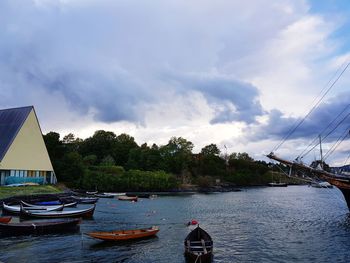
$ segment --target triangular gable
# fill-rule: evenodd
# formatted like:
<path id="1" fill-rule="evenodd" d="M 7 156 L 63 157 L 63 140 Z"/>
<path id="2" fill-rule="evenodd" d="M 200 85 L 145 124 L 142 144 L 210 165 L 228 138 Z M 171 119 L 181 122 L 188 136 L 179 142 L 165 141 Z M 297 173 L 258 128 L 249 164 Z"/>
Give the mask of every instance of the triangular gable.
<path id="1" fill-rule="evenodd" d="M 17 133 L 10 146 L 0 163 L 0 169 L 11 170 L 21 170 L 44 171 L 53 171 L 53 169 L 46 147 L 39 124 L 38 120 L 33 107 L 31 109 L 27 117 Z"/>
<path id="2" fill-rule="evenodd" d="M 27 106 L 29 107 L 25 107 L 9 109 L 0 110 L 0 160 L 1 162 L 5 155 L 19 131 L 29 114 L 33 108 L 32 106 Z"/>

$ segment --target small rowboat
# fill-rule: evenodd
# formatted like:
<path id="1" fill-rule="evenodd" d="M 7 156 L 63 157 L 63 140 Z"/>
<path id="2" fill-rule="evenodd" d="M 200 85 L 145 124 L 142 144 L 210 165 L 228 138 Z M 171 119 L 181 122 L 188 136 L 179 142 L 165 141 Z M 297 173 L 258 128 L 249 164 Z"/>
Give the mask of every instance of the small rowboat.
<path id="1" fill-rule="evenodd" d="M 98 193 L 98 191 L 87 191 L 86 194 L 89 195 L 94 195 Z"/>
<path id="2" fill-rule="evenodd" d="M 96 206 L 95 203 L 93 206 L 86 209 L 79 209 L 63 211 L 48 211 L 42 212 L 32 211 L 24 209 L 21 209 L 21 216 L 31 217 L 36 218 L 60 218 L 75 217 L 79 217 L 88 218 L 92 217 Z"/>
<path id="3" fill-rule="evenodd" d="M 114 198 L 114 195 L 104 193 L 100 193 L 98 194 L 93 195 L 100 198 Z"/>
<path id="4" fill-rule="evenodd" d="M 104 192 L 104 194 L 116 196 L 123 196 L 127 194 L 125 193 L 118 193 L 108 192 Z"/>
<path id="5" fill-rule="evenodd" d="M 12 217 L 8 216 L 4 217 L 0 217 L 0 223 L 6 224 L 7 223 L 11 221 Z"/>
<path id="6" fill-rule="evenodd" d="M 72 198 L 77 202 L 80 204 L 95 204 L 98 200 L 100 198 L 96 197 L 85 197 L 73 196 L 70 198 Z"/>
<path id="7" fill-rule="evenodd" d="M 58 206 L 54 206 L 46 207 L 40 206 L 28 207 L 24 207 L 25 210 L 32 211 L 42 212 L 55 211 L 63 210 L 64 205 L 60 205 Z M 7 213 L 14 214 L 20 214 L 21 210 L 21 206 L 15 205 L 17 206 L 11 206 L 4 203 L 3 204 L 3 211 Z"/>
<path id="8" fill-rule="evenodd" d="M 137 196 L 120 196 L 119 195 L 118 200 L 125 201 L 133 201 L 137 202 L 138 198 Z"/>
<path id="9" fill-rule="evenodd" d="M 21 200 L 21 204 L 27 209 L 29 209 L 29 207 L 32 207 L 44 209 L 56 207 L 54 206 L 40 206 L 32 204 L 22 201 Z M 64 208 L 71 207 L 75 207 L 77 204 L 77 202 L 72 202 L 70 203 L 69 203 L 65 204 L 67 203 L 62 204 Z M 57 205 L 60 206 L 62 205 Z"/>
<path id="10" fill-rule="evenodd" d="M 3 235 L 11 235 L 11 236 L 15 235 L 36 234 L 43 234 L 60 232 L 64 232 L 78 228 L 76 227 L 81 223 L 81 219 L 62 219 L 60 220 L 56 220 L 33 222 L 12 223 L 6 224 L 0 223 L 0 234 Z"/>
<path id="11" fill-rule="evenodd" d="M 121 230 L 105 232 L 91 232 L 86 234 L 89 235 L 89 236 L 95 238 L 106 241 L 123 241 L 137 239 L 149 237 L 156 235 L 159 230 L 158 226 L 153 226 L 153 227 L 146 229 L 126 230 Z"/>
<path id="12" fill-rule="evenodd" d="M 208 233 L 198 226 L 194 229 L 194 230 L 189 233 L 185 239 L 184 243 L 185 247 L 185 256 L 190 260 L 192 260 L 196 262 L 211 262 L 212 259 L 213 243 L 212 239 Z"/>

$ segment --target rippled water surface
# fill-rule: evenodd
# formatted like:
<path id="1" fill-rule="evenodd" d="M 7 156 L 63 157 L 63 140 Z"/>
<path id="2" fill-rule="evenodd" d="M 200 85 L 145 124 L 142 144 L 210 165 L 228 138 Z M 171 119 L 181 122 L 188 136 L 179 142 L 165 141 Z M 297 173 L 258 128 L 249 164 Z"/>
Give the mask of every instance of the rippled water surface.
<path id="1" fill-rule="evenodd" d="M 84 220 L 79 231 L 71 234 L 0 238 L 0 261 L 7 262 L 146 262 L 185 262 L 183 254 L 183 241 L 190 229 L 183 224 L 192 219 L 198 220 L 200 224 L 214 239 L 214 262 L 350 262 L 350 222 L 349 211 L 339 190 L 335 189 L 320 189 L 303 186 L 290 186 L 286 188 L 248 188 L 240 192 L 213 194 L 198 194 L 182 196 L 165 196 L 154 199 L 142 199 L 138 203 L 123 202 L 113 199 L 102 199 L 98 202 L 93 220 Z M 154 225 L 161 226 L 156 238 L 124 243 L 105 243 L 88 237 L 82 234 L 90 231 L 141 228 Z"/>

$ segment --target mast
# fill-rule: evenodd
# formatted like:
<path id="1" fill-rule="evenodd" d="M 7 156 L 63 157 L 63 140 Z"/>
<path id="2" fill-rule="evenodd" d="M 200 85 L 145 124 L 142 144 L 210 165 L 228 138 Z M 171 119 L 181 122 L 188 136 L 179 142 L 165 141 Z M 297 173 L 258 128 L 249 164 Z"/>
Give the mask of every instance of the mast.
<path id="1" fill-rule="evenodd" d="M 321 161 L 320 166 L 323 170 L 324 169 L 323 164 L 323 155 L 322 148 L 321 139 L 321 135 L 319 135 L 319 139 L 320 149 L 320 155 Z"/>

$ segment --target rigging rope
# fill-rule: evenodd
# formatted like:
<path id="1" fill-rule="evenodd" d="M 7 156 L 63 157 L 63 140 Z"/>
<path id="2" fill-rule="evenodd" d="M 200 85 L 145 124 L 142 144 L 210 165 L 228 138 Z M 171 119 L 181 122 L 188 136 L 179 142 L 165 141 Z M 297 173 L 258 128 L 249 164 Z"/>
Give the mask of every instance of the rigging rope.
<path id="1" fill-rule="evenodd" d="M 320 143 L 318 143 L 314 146 L 308 152 L 307 150 L 310 146 L 314 145 L 319 138 L 317 135 L 312 142 L 301 152 L 297 158 L 297 159 L 302 158 L 304 157 L 314 149 Z M 329 123 L 327 127 L 322 130 L 320 134 L 322 136 L 325 131 L 334 124 L 337 119 L 349 108 L 350 108 L 350 102 L 349 104 L 345 106 L 343 110 Z M 335 128 L 330 133 L 336 129 L 344 120 L 342 120 L 341 123 L 338 123 Z M 324 140 L 330 134 L 328 134 L 321 139 Z M 350 113 L 345 117 L 345 118 L 349 116 L 350 114 Z"/>
<path id="2" fill-rule="evenodd" d="M 324 98 L 334 86 L 343 74 L 346 71 L 350 64 L 350 62 L 348 62 L 345 67 L 333 82 L 330 86 L 323 94 L 321 97 L 311 109 L 298 123 L 297 122 L 294 125 L 296 126 L 295 127 L 291 129 L 288 133 L 283 139 L 272 151 L 273 152 L 278 150 L 290 136 L 294 133 L 296 129 L 300 127 L 301 125 L 307 118 L 318 106 Z M 341 68 L 345 63 L 340 67 Z M 330 83 L 330 81 L 326 84 Z"/>
<path id="3" fill-rule="evenodd" d="M 348 127 L 347 130 L 346 130 L 344 135 L 339 137 L 335 144 L 328 150 L 323 159 L 326 160 L 334 151 L 340 144 L 342 142 L 343 142 L 348 135 L 349 133 Z"/>
<path id="4" fill-rule="evenodd" d="M 350 113 L 348 113 L 336 126 L 323 137 L 321 138 L 322 142 L 324 140 L 338 128 L 350 115 Z M 305 157 L 308 154 L 316 147 L 320 144 L 318 143 L 316 144 L 311 148 L 306 153 L 299 158 L 301 158 Z M 318 137 L 316 137 L 313 141 L 314 143 L 316 139 L 317 140 Z"/>

